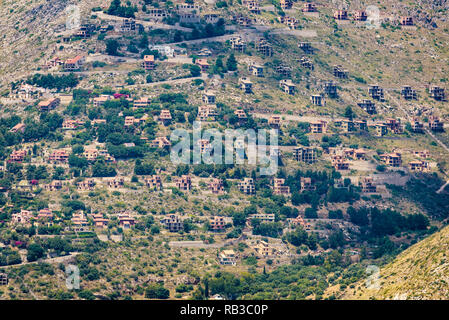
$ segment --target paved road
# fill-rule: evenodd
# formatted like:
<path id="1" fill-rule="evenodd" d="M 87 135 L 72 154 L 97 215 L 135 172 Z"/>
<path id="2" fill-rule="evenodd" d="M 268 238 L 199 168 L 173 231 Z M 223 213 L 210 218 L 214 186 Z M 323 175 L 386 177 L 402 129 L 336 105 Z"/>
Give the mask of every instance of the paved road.
<path id="1" fill-rule="evenodd" d="M 323 116 L 304 116 L 285 114 L 275 114 L 281 116 L 281 119 L 284 119 L 288 121 L 307 122 L 315 121 L 319 120 L 332 121 L 331 117 Z M 251 115 L 255 118 L 269 119 L 271 117 L 272 113 L 252 113 Z"/>
<path id="2" fill-rule="evenodd" d="M 126 88 L 145 87 L 151 87 L 159 85 L 168 84 L 170 85 L 177 84 L 187 83 L 197 79 L 207 80 L 207 74 L 203 73 L 201 76 L 197 77 L 192 77 L 179 79 L 169 80 L 157 82 L 147 83 L 143 84 L 127 85 L 123 86 Z"/>
<path id="3" fill-rule="evenodd" d="M 23 262 L 19 264 L 5 266 L 1 266 L 0 268 L 7 269 L 7 268 L 16 267 L 33 264 L 36 264 L 40 262 L 45 263 L 61 263 L 71 259 L 75 257 L 80 254 L 82 253 L 78 252 L 74 252 L 69 255 L 60 257 L 59 257 L 44 259 L 39 261 L 31 262 Z"/>
<path id="4" fill-rule="evenodd" d="M 305 116 L 286 114 L 275 114 L 281 116 L 281 119 L 285 119 L 287 121 L 308 122 L 323 120 L 329 122 L 331 122 L 344 117 L 337 117 L 333 118 L 328 116 Z M 273 113 L 265 113 L 258 112 L 254 113 L 250 113 L 254 118 L 258 118 L 269 119 Z M 375 124 L 377 122 L 370 120 L 368 120 L 366 124 L 370 126 Z"/>
<path id="5" fill-rule="evenodd" d="M 223 42 L 232 38 L 236 36 L 236 34 L 227 34 L 227 35 L 204 38 L 192 40 L 188 40 L 179 42 L 170 43 L 166 43 L 164 44 L 171 45 L 178 45 L 176 46 L 183 44 L 193 44 L 205 42 L 218 42 L 222 41 Z"/>
<path id="6" fill-rule="evenodd" d="M 141 20 L 137 19 L 136 18 L 135 22 L 144 26 L 144 27 L 148 27 L 156 29 L 163 29 L 178 30 L 186 32 L 191 32 L 192 30 L 193 29 L 174 25 L 170 25 L 158 22 Z M 124 18 L 116 16 L 110 15 L 100 11 L 95 14 L 101 19 L 107 20 L 122 21 Z"/>
<path id="7" fill-rule="evenodd" d="M 183 247 L 192 248 L 220 248 L 225 244 L 220 243 L 208 244 L 206 244 L 202 241 L 170 241 L 169 244 L 170 247 L 185 248 Z"/>
<path id="8" fill-rule="evenodd" d="M 268 26 L 257 25 L 250 28 L 241 28 L 237 29 L 235 33 L 219 36 L 185 41 L 173 43 L 166 43 L 167 45 L 194 44 L 206 42 L 224 42 L 234 37 L 238 36 L 242 37 L 245 41 L 253 41 L 258 39 L 262 36 L 264 32 L 269 32 L 273 34 L 288 34 L 301 37 L 316 37 L 318 33 L 314 30 L 291 30 L 287 28 L 275 28 Z"/>

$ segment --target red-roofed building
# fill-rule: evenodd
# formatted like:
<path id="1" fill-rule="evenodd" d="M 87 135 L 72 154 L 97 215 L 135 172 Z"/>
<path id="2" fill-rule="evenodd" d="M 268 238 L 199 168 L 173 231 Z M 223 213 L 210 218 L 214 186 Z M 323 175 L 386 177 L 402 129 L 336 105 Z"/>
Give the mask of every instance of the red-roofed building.
<path id="1" fill-rule="evenodd" d="M 104 218 L 102 214 L 92 214 L 93 221 L 96 228 L 106 228 L 108 224 L 109 220 L 109 219 Z"/>
<path id="2" fill-rule="evenodd" d="M 217 231 L 225 229 L 226 223 L 224 217 L 216 216 L 214 216 L 214 217 L 210 219 L 210 227 L 213 231 Z"/>
<path id="3" fill-rule="evenodd" d="M 71 59 L 66 60 L 64 63 L 64 70 L 69 71 L 75 71 L 80 70 L 85 61 L 85 57 L 80 55 L 77 56 Z"/>
<path id="4" fill-rule="evenodd" d="M 53 212 L 49 208 L 45 208 L 40 210 L 38 215 L 37 218 L 40 219 L 50 220 L 53 219 Z"/>
<path id="5" fill-rule="evenodd" d="M 156 148 L 164 148 L 169 147 L 171 146 L 171 142 L 165 137 L 156 137 L 151 143 L 151 147 Z"/>
<path id="6" fill-rule="evenodd" d="M 26 150 L 15 150 L 11 153 L 10 157 L 10 161 L 19 162 L 23 161 L 27 153 Z"/>
<path id="7" fill-rule="evenodd" d="M 87 219 L 84 214 L 85 213 L 82 212 L 78 213 L 74 213 L 71 220 L 73 225 L 76 226 L 86 226 L 88 223 Z"/>
<path id="8" fill-rule="evenodd" d="M 176 187 L 182 191 L 189 191 L 192 187 L 191 177 L 187 175 L 183 175 L 176 180 Z"/>
<path id="9" fill-rule="evenodd" d="M 56 150 L 51 153 L 49 157 L 49 162 L 52 163 L 66 163 L 68 160 L 69 154 L 67 150 L 65 149 L 59 149 L 61 150 Z"/>
<path id="10" fill-rule="evenodd" d="M 128 213 L 122 213 L 124 214 L 120 214 L 118 218 L 119 220 L 119 226 L 123 228 L 124 229 L 130 229 L 135 223 L 135 219 L 131 217 Z"/>
<path id="11" fill-rule="evenodd" d="M 78 120 L 71 120 L 68 119 L 64 120 L 62 125 L 62 129 L 67 130 L 73 130 L 78 128 L 79 126 L 84 125 L 84 121 Z"/>
<path id="12" fill-rule="evenodd" d="M 208 62 L 207 63 L 207 59 L 197 59 L 195 63 L 197 65 L 200 67 L 202 72 L 206 72 L 209 68 L 210 66 Z"/>
<path id="13" fill-rule="evenodd" d="M 161 190 L 163 189 L 162 184 L 162 180 L 160 176 L 158 175 L 152 175 L 152 176 L 145 178 L 145 185 L 151 189 L 157 190 Z"/>
<path id="14" fill-rule="evenodd" d="M 143 60 L 142 67 L 146 70 L 153 70 L 155 69 L 154 56 L 152 55 L 145 55 Z"/>
<path id="15" fill-rule="evenodd" d="M 10 132 L 16 133 L 17 132 L 21 132 L 23 133 L 25 129 L 25 127 L 26 127 L 24 123 L 20 123 L 14 126 L 14 127 L 10 129 Z"/>
<path id="16" fill-rule="evenodd" d="M 11 218 L 11 222 L 13 223 L 20 224 L 28 224 L 33 217 L 33 215 L 31 211 L 22 209 L 19 213 L 13 213 Z"/>
<path id="17" fill-rule="evenodd" d="M 52 98 L 47 100 L 39 102 L 38 107 L 38 109 L 42 112 L 49 111 L 55 108 L 59 105 L 60 101 L 60 99 L 58 98 Z"/>
<path id="18" fill-rule="evenodd" d="M 223 179 L 213 178 L 209 183 L 209 188 L 213 194 L 220 194 L 224 193 Z"/>

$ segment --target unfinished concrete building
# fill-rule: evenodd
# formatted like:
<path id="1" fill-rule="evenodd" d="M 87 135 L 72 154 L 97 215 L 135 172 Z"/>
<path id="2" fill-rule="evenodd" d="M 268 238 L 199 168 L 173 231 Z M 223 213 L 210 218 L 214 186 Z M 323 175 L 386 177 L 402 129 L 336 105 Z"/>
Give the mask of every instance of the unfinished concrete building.
<path id="1" fill-rule="evenodd" d="M 354 127 L 359 130 L 362 131 L 367 131 L 368 129 L 367 120 L 363 119 L 359 119 L 361 120 L 354 120 Z"/>
<path id="2" fill-rule="evenodd" d="M 400 25 L 405 26 L 413 26 L 414 24 L 414 22 L 413 17 L 409 16 L 403 16 L 401 17 L 400 18 Z"/>
<path id="3" fill-rule="evenodd" d="M 252 23 L 252 19 L 247 16 L 243 15 L 237 15 L 239 16 L 235 16 L 234 19 L 238 25 L 242 26 L 243 27 L 247 27 L 251 26 Z"/>
<path id="4" fill-rule="evenodd" d="M 355 131 L 355 127 L 354 122 L 348 119 L 345 119 L 341 120 L 341 126 L 342 132 L 343 132 L 347 133 Z"/>
<path id="5" fill-rule="evenodd" d="M 8 275 L 5 273 L 0 273 L 0 286 L 4 286 L 8 285 Z"/>
<path id="6" fill-rule="evenodd" d="M 317 155 L 315 150 L 311 147 L 295 147 L 293 150 L 293 155 L 296 161 L 310 163 L 314 163 L 317 159 Z"/>
<path id="7" fill-rule="evenodd" d="M 309 129 L 310 133 L 325 133 L 327 130 L 327 122 L 323 120 L 319 120 L 315 121 L 309 122 Z"/>
<path id="8" fill-rule="evenodd" d="M 146 178 L 145 179 L 145 185 L 149 188 L 153 190 L 163 190 L 162 180 L 160 176 L 158 175 L 152 175 Z"/>
<path id="9" fill-rule="evenodd" d="M 361 108 L 366 112 L 371 115 L 375 114 L 377 113 L 375 104 L 374 102 L 370 100 L 365 99 L 361 101 L 363 102 L 359 102 L 358 105 Z"/>
<path id="10" fill-rule="evenodd" d="M 284 77 L 291 77 L 292 72 L 292 68 L 286 65 L 282 64 L 277 66 L 276 66 L 275 70 L 277 74 L 278 74 Z"/>
<path id="11" fill-rule="evenodd" d="M 153 19 L 161 20 L 164 18 L 168 17 L 169 15 L 168 11 L 165 9 L 153 7 L 149 8 L 147 8 L 146 15 Z"/>
<path id="12" fill-rule="evenodd" d="M 277 195 L 289 195 L 290 193 L 290 187 L 284 185 L 285 181 L 285 179 L 278 178 L 274 178 L 273 181 L 273 193 Z"/>
<path id="13" fill-rule="evenodd" d="M 198 107 L 197 119 L 200 121 L 215 121 L 215 120 L 218 115 L 218 113 L 216 105 L 210 104 L 206 105 L 203 105 Z"/>
<path id="14" fill-rule="evenodd" d="M 429 118 L 429 124 L 428 124 L 430 129 L 435 132 L 440 132 L 444 131 L 444 125 L 442 121 L 436 116 L 432 116 L 430 117 Z"/>
<path id="15" fill-rule="evenodd" d="M 209 185 L 209 189 L 212 193 L 216 194 L 220 194 L 224 193 L 224 188 L 223 181 L 222 179 L 214 178 L 210 180 Z"/>
<path id="16" fill-rule="evenodd" d="M 429 89 L 430 96 L 434 99 L 438 101 L 442 101 L 445 100 L 445 92 L 444 88 L 439 87 L 434 85 L 435 86 L 431 86 Z"/>
<path id="17" fill-rule="evenodd" d="M 349 170 L 349 162 L 341 155 L 333 155 L 331 158 L 332 165 L 333 165 L 336 170 Z"/>
<path id="18" fill-rule="evenodd" d="M 243 77 L 239 79 L 239 88 L 247 94 L 252 93 L 252 83 L 250 79 L 246 77 Z"/>
<path id="19" fill-rule="evenodd" d="M 324 83 L 324 93 L 328 95 L 329 97 L 334 98 L 338 96 L 337 90 L 337 86 L 335 82 L 331 81 L 327 81 L 325 82 Z"/>
<path id="20" fill-rule="evenodd" d="M 231 47 L 234 50 L 240 52 L 244 52 L 246 49 L 247 44 L 246 43 L 240 36 L 238 36 L 230 39 Z"/>
<path id="21" fill-rule="evenodd" d="M 162 109 L 158 118 L 164 125 L 167 125 L 171 123 L 172 119 L 172 118 L 170 110 L 166 109 Z"/>
<path id="22" fill-rule="evenodd" d="M 358 10 L 354 12 L 353 19 L 355 21 L 366 21 L 368 17 L 366 11 L 362 10 Z"/>
<path id="23" fill-rule="evenodd" d="M 268 123 L 271 128 L 275 129 L 279 129 L 281 124 L 281 116 L 279 115 L 273 115 L 268 119 Z"/>
<path id="24" fill-rule="evenodd" d="M 259 77 L 264 77 L 264 67 L 261 65 L 254 62 L 251 62 L 248 67 L 248 71 L 252 73 L 254 76 Z"/>
<path id="25" fill-rule="evenodd" d="M 364 177 L 359 181 L 359 185 L 361 188 L 363 193 L 375 193 L 377 190 L 377 188 L 374 182 L 372 177 Z"/>
<path id="26" fill-rule="evenodd" d="M 335 10 L 333 16 L 335 20 L 348 20 L 348 12 L 345 10 Z"/>
<path id="27" fill-rule="evenodd" d="M 246 114 L 244 110 L 240 109 L 234 111 L 234 115 L 236 116 L 238 120 L 241 124 L 247 121 L 247 119 L 248 119 Z"/>
<path id="28" fill-rule="evenodd" d="M 295 93 L 296 85 L 289 79 L 283 79 L 285 80 L 280 80 L 280 86 L 284 92 L 290 95 L 294 95 Z"/>
<path id="29" fill-rule="evenodd" d="M 120 26 L 120 31 L 123 32 L 134 32 L 136 29 L 136 24 L 134 19 L 130 18 L 126 18 L 122 20 L 122 24 Z"/>
<path id="30" fill-rule="evenodd" d="M 375 123 L 376 136 L 381 137 L 387 134 L 388 133 L 388 129 L 386 125 L 383 123 L 377 123 L 376 125 Z"/>
<path id="31" fill-rule="evenodd" d="M 287 10 L 292 8 L 293 2 L 292 0 L 280 0 L 280 5 L 282 9 L 283 10 Z"/>
<path id="32" fill-rule="evenodd" d="M 397 119 L 391 118 L 387 118 L 385 122 L 385 124 L 393 133 L 398 134 L 403 132 L 403 127 L 400 119 L 398 117 Z"/>
<path id="33" fill-rule="evenodd" d="M 220 231 L 225 229 L 226 224 L 225 217 L 219 216 L 213 216 L 209 221 L 210 225 L 210 229 L 214 231 Z"/>
<path id="34" fill-rule="evenodd" d="M 385 162 L 386 165 L 394 167 L 399 167 L 402 165 L 402 161 L 401 154 L 396 152 L 392 152 L 394 153 L 384 154 L 380 155 L 381 160 L 384 162 Z"/>
<path id="35" fill-rule="evenodd" d="M 95 29 L 95 25 L 89 24 L 85 24 L 81 25 L 77 32 L 76 31 L 75 36 L 85 39 L 88 38 L 90 38 L 92 34 Z"/>
<path id="36" fill-rule="evenodd" d="M 369 89 L 368 90 L 369 95 L 374 99 L 380 101 L 384 101 L 384 90 L 378 85 L 371 85 Z"/>
<path id="37" fill-rule="evenodd" d="M 251 178 L 244 178 L 238 185 L 240 191 L 248 195 L 252 195 L 255 194 L 255 184 L 253 179 Z"/>
<path id="38" fill-rule="evenodd" d="M 423 133 L 424 131 L 424 124 L 417 119 L 416 118 L 411 121 L 411 128 L 412 132 L 417 133 Z"/>
<path id="39" fill-rule="evenodd" d="M 408 167 L 409 165 L 409 170 L 412 172 L 428 172 L 430 171 L 430 167 L 428 162 L 423 160 L 415 160 L 417 161 L 413 161 L 409 162 Z"/>
<path id="40" fill-rule="evenodd" d="M 177 179 L 176 182 L 176 186 L 179 190 L 183 191 L 187 191 L 191 190 L 192 186 L 191 177 L 188 175 L 183 175 Z"/>
<path id="41" fill-rule="evenodd" d="M 261 53 L 266 56 L 272 56 L 273 52 L 272 46 L 270 45 L 266 39 L 262 38 L 256 42 L 256 43 L 255 47 L 258 52 Z"/>
<path id="42" fill-rule="evenodd" d="M 288 16 L 280 16 L 279 15 L 278 20 L 281 24 L 287 25 L 286 26 L 291 29 L 295 29 L 298 27 L 299 23 L 299 22 L 296 18 Z"/>
<path id="43" fill-rule="evenodd" d="M 343 68 L 341 65 L 334 65 L 333 68 L 333 75 L 338 78 L 344 79 L 348 78 L 348 70 Z"/>
<path id="44" fill-rule="evenodd" d="M 251 13 L 256 14 L 260 14 L 260 5 L 259 0 L 243 0 L 242 3 L 242 5 L 246 6 L 246 7 Z"/>
<path id="45" fill-rule="evenodd" d="M 312 46 L 310 42 L 300 42 L 298 45 L 298 47 L 304 51 L 305 53 L 312 54 L 314 53 L 314 48 Z"/>
<path id="46" fill-rule="evenodd" d="M 312 191 L 316 190 L 316 186 L 312 183 L 312 179 L 309 177 L 301 177 L 300 180 L 300 191 L 303 192 L 308 191 Z"/>
<path id="47" fill-rule="evenodd" d="M 402 87 L 401 92 L 402 97 L 407 100 L 416 100 L 417 98 L 417 94 L 416 90 L 415 90 L 410 86 L 406 85 Z"/>
<path id="48" fill-rule="evenodd" d="M 314 70 L 314 65 L 312 61 L 312 60 L 305 56 L 302 56 L 299 61 L 302 67 L 309 68 L 307 69 Z"/>
<path id="49" fill-rule="evenodd" d="M 154 55 L 145 55 L 142 63 L 142 67 L 147 71 L 156 69 L 155 68 L 155 60 Z"/>
<path id="50" fill-rule="evenodd" d="M 177 232 L 183 229 L 183 223 L 178 215 L 173 214 L 169 214 L 161 220 L 161 224 L 165 226 L 170 232 Z"/>
<path id="51" fill-rule="evenodd" d="M 307 12 L 309 13 L 314 12 L 318 12 L 318 11 L 315 4 L 310 2 L 308 2 L 303 4 L 302 12 Z"/>
<path id="52" fill-rule="evenodd" d="M 207 104 L 207 105 L 211 104 L 215 104 L 216 100 L 216 96 L 215 91 L 209 90 L 207 90 L 203 93 L 202 98 L 203 103 Z"/>
<path id="53" fill-rule="evenodd" d="M 313 105 L 322 106 L 326 103 L 325 102 L 324 97 L 320 94 L 315 94 L 310 97 L 310 100 Z"/>

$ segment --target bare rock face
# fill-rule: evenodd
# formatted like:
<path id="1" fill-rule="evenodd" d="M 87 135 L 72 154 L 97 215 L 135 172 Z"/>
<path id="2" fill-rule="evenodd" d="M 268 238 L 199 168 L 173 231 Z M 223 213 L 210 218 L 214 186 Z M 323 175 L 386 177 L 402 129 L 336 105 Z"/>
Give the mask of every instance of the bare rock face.
<path id="1" fill-rule="evenodd" d="M 9 0 L 0 2 L 0 15 L 2 18 L 0 25 L 0 33 L 2 36 L 0 40 L 0 46 L 2 50 L 0 57 L 0 88 L 8 87 L 10 83 L 22 77 L 31 71 L 36 69 L 41 62 L 41 58 L 52 52 L 60 41 L 58 34 L 61 30 L 65 30 L 65 26 L 67 18 L 66 8 L 71 5 L 77 5 L 80 11 L 82 20 L 90 13 L 92 8 L 96 6 L 105 5 L 105 1 L 98 0 L 88 1 L 84 0 L 80 1 L 66 0 L 34 0 L 30 1 L 20 0 L 14 1 Z"/>

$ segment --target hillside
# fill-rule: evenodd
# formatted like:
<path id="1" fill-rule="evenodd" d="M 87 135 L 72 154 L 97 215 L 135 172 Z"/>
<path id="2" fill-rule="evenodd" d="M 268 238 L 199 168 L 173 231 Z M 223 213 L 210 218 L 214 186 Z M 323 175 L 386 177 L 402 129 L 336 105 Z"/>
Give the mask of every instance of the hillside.
<path id="1" fill-rule="evenodd" d="M 443 278 L 446 265 L 439 263 L 445 250 L 448 228 L 434 235 L 449 219 L 449 112 L 447 95 L 449 79 L 449 6 L 447 1 L 373 1 L 207 0 L 102 0 L 82 1 L 0 0 L 0 138 L 0 271 L 9 277 L 8 285 L 0 288 L 0 299 L 142 299 L 160 297 L 176 299 L 207 299 L 218 293 L 230 299 L 310 299 L 343 298 L 445 297 Z M 352 285 L 364 277 L 365 266 L 394 260 L 398 254 L 417 242 L 385 269 L 384 289 L 372 294 Z M 262 133 L 268 130 L 278 137 L 269 146 L 258 136 L 257 164 L 250 160 L 248 146 L 252 130 Z M 64 280 L 67 264 L 77 264 L 82 279 L 80 292 L 69 291 Z M 180 131 L 189 143 L 186 162 L 175 161 Z M 79 6 L 80 24 L 69 24 L 68 6 Z M 270 176 L 261 170 L 267 159 L 278 164 Z M 367 19 L 374 5 L 380 13 L 375 26 Z M 201 137 L 197 134 L 197 123 L 201 123 Z"/>
<path id="2" fill-rule="evenodd" d="M 109 3 L 103 0 L 83 1 L 71 1 L 67 0 L 53 1 L 34 0 L 30 1 L 14 1 L 6 0 L 0 2 L 0 14 L 2 17 L 0 24 L 0 31 L 1 35 L 0 44 L 1 49 L 0 60 L 0 85 L 3 86 L 7 85 L 13 80 L 20 78 L 36 68 L 43 57 L 54 54 L 61 41 L 56 39 L 67 33 L 65 27 L 67 16 L 66 8 L 70 5 L 76 4 L 80 11 L 82 23 L 91 8 Z"/>
<path id="3" fill-rule="evenodd" d="M 341 299 L 418 299 L 449 299 L 448 275 L 449 271 L 449 264 L 447 256 L 449 248 L 449 226 L 445 228 L 422 241 L 414 245 L 398 255 L 394 261 L 380 269 L 380 289 L 367 289 L 365 285 L 365 280 L 360 282 L 353 288 L 348 288 Z"/>

